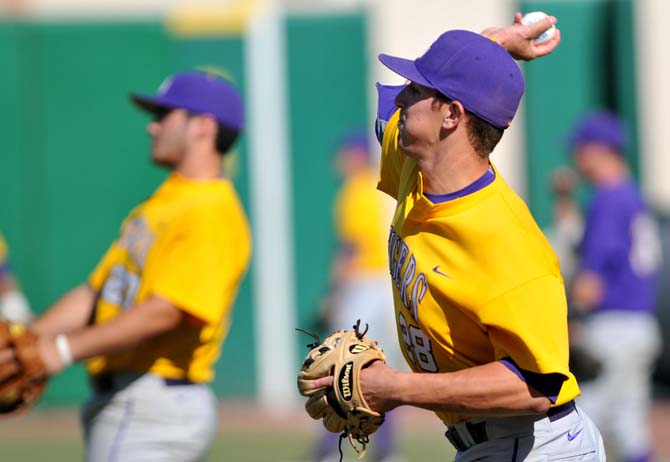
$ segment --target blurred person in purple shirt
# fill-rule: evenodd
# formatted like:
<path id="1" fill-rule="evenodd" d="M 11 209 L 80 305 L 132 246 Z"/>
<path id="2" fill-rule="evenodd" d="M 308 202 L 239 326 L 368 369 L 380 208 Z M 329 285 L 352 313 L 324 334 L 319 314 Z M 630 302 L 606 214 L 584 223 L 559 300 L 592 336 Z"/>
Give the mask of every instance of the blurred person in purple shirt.
<path id="1" fill-rule="evenodd" d="M 579 248 L 579 267 L 570 289 L 573 308 L 584 316 L 580 334 L 583 345 L 603 366 L 596 379 L 582 384 L 581 404 L 590 415 L 620 459 L 626 462 L 640 462 L 652 460 L 653 450 L 649 426 L 649 409 L 651 405 L 651 375 L 654 361 L 660 350 L 662 340 L 655 314 L 658 290 L 657 283 L 661 262 L 661 251 L 658 227 L 638 187 L 632 177 L 625 154 L 628 140 L 625 126 L 618 117 L 606 110 L 587 113 L 574 127 L 570 140 L 570 145 L 578 171 L 593 187 L 591 199 L 586 212 L 584 233 Z"/>

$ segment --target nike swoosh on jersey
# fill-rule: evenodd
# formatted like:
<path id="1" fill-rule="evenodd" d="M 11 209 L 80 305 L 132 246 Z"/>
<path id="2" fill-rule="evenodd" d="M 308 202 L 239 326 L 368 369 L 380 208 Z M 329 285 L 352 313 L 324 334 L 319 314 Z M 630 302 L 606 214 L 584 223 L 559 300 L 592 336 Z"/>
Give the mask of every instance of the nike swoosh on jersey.
<path id="1" fill-rule="evenodd" d="M 448 278 L 452 278 L 450 276 L 443 272 L 439 270 L 439 265 L 438 265 L 433 268 L 433 272 L 434 272 L 440 275 L 444 276 Z"/>
<path id="2" fill-rule="evenodd" d="M 572 434 L 569 432 L 567 433 L 567 437 L 568 441 L 571 441 L 575 439 L 583 430 L 583 428 L 576 432 L 577 433 Z"/>

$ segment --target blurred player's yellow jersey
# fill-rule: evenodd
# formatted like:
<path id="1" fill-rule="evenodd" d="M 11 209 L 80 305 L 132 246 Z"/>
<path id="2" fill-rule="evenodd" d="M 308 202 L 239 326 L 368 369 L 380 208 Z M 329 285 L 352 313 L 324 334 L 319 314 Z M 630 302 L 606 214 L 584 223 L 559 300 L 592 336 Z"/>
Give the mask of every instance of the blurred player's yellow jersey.
<path id="1" fill-rule="evenodd" d="M 6 243 L 1 233 L 0 235 L 0 269 L 2 266 L 3 268 L 6 263 L 8 256 L 8 252 Z"/>
<path id="2" fill-rule="evenodd" d="M 510 357 L 520 369 L 541 374 L 559 373 L 565 378 L 555 405 L 566 403 L 579 395 L 579 388 L 568 366 L 567 302 L 558 262 L 549 244 L 535 223 L 526 205 L 508 186 L 497 170 L 494 182 L 480 190 L 450 201 L 434 204 L 422 193 L 422 177 L 416 162 L 398 149 L 398 112 L 387 124 L 382 143 L 382 165 L 378 188 L 398 200 L 388 243 L 390 272 L 392 278 L 399 338 L 406 359 L 414 371 L 426 372 L 452 372 Z M 437 413 L 446 422 L 454 423 L 473 416 Z"/>
<path id="3" fill-rule="evenodd" d="M 134 209 L 123 223 L 120 236 L 112 245 L 90 277 L 89 283 L 98 292 L 94 323 L 104 323 L 153 295 L 167 299 L 182 310 L 203 322 L 204 326 L 183 322 L 178 328 L 122 353 L 93 358 L 87 363 L 90 374 L 120 371 L 148 371 L 167 378 L 186 379 L 196 382 L 209 382 L 214 378 L 213 365 L 219 356 L 222 342 L 227 332 L 231 307 L 241 280 L 248 266 L 251 244 L 248 223 L 234 188 L 228 180 L 190 181 L 173 172 L 149 199 Z"/>
<path id="4" fill-rule="evenodd" d="M 387 264 L 387 258 L 385 242 L 388 231 L 388 220 L 392 215 L 392 205 L 390 209 L 388 198 L 375 189 L 377 178 L 376 172 L 371 171 L 360 173 L 349 178 L 342 186 L 338 193 L 335 204 L 335 220 L 338 239 L 345 245 L 352 246 L 355 250 L 350 268 L 351 276 L 379 273 L 386 270 Z"/>

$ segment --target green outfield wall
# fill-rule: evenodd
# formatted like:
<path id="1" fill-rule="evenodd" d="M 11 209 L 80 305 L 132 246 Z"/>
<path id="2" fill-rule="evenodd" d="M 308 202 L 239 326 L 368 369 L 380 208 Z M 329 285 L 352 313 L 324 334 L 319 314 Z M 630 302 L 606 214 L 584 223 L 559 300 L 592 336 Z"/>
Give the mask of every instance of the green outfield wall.
<path id="1" fill-rule="evenodd" d="M 525 12 L 540 10 L 556 16 L 559 20 L 558 25 L 562 33 L 562 40 L 558 49 L 550 56 L 524 64 L 527 87 L 525 96 L 528 187 L 528 203 L 540 226 L 550 225 L 552 201 L 549 186 L 550 173 L 555 167 L 571 163 L 571 158 L 567 150 L 566 139 L 576 119 L 586 111 L 596 108 L 609 108 L 621 114 L 631 128 L 631 148 L 628 154 L 636 172 L 638 155 L 633 39 L 633 9 L 631 0 L 598 0 L 586 1 L 537 0 L 520 2 L 520 9 Z"/>
<path id="2" fill-rule="evenodd" d="M 287 83 L 289 87 L 290 117 L 291 168 L 293 199 L 295 265 L 297 318 L 300 326 L 314 330 L 319 301 L 327 292 L 330 273 L 330 261 L 336 250 L 332 209 L 335 192 L 339 183 L 335 170 L 335 149 L 342 136 L 353 129 L 369 127 L 373 137 L 372 126 L 367 111 L 368 92 L 374 90 L 374 83 L 367 79 L 366 25 L 364 18 L 358 15 L 332 17 L 288 19 L 287 48 L 289 52 Z M 305 353 L 305 337 L 298 336 L 297 355 L 301 360 Z"/>
<path id="3" fill-rule="evenodd" d="M 6 64 L 0 76 L 0 138 L 3 142 L 0 169 L 3 199 L 0 203 L 0 228 L 9 242 L 13 266 L 34 309 L 39 313 L 73 285 L 83 282 L 118 231 L 120 223 L 131 208 L 152 193 L 165 176 L 165 172 L 151 165 L 148 155 L 149 139 L 144 128 L 149 119 L 128 102 L 129 91 L 153 93 L 166 73 L 209 64 L 227 70 L 244 93 L 245 39 L 239 35 L 174 36 L 160 22 L 78 22 L 0 22 L 0 61 Z M 285 22 L 288 66 L 293 175 L 296 180 L 293 198 L 296 240 L 305 244 L 298 253 L 296 287 L 303 319 L 310 318 L 311 301 L 325 283 L 332 244 L 330 205 L 337 184 L 331 169 L 332 144 L 339 131 L 365 122 L 365 23 L 361 14 L 320 17 L 288 17 Z M 253 289 L 250 277 L 246 277 L 235 305 L 233 325 L 217 367 L 216 392 L 225 396 L 252 396 L 255 392 L 255 357 L 253 337 Z M 53 379 L 42 402 L 46 405 L 80 402 L 88 393 L 84 370 L 79 364 Z M 228 166 L 245 205 L 249 209 L 249 182 L 245 136 Z"/>

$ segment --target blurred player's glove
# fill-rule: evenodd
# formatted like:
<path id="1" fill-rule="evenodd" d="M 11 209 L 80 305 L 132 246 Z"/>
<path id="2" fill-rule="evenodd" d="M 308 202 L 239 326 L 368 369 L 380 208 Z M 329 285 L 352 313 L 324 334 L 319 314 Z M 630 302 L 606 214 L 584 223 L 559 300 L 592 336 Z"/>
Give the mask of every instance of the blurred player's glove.
<path id="1" fill-rule="evenodd" d="M 0 417 L 5 417 L 27 411 L 41 396 L 47 383 L 47 375 L 45 366 L 37 350 L 37 336 L 24 325 L 0 320 L 0 354 L 2 358 L 0 365 Z"/>
<path id="2" fill-rule="evenodd" d="M 574 343 L 570 348 L 569 369 L 580 383 L 592 381 L 598 378 L 602 370 L 602 363 L 597 359 L 582 346 Z"/>
<path id="3" fill-rule="evenodd" d="M 318 336 L 312 334 L 316 341 L 308 346 L 310 350 L 302 364 L 298 377 L 298 388 L 300 393 L 309 398 L 305 406 L 308 413 L 314 420 L 323 419 L 324 426 L 331 432 L 342 432 L 340 442 L 347 436 L 355 450 L 363 456 L 370 434 L 374 433 L 384 421 L 384 415 L 369 408 L 360 389 L 359 376 L 361 370 L 373 362 L 379 360 L 386 362 L 386 358 L 382 350 L 377 347 L 377 341 L 372 341 L 365 334 L 368 328 L 360 332 L 360 319 L 351 331 L 335 331 L 321 343 Z M 310 381 L 332 375 L 335 381 L 332 387 L 317 389 L 310 388 Z M 354 440 L 361 444 L 361 450 L 355 445 Z"/>
<path id="4" fill-rule="evenodd" d="M 598 378 L 602 372 L 603 366 L 602 362 L 592 354 L 586 346 L 585 341 L 585 336 L 589 334 L 584 330 L 584 325 L 589 315 L 589 311 L 574 304 L 569 306 L 568 317 L 569 336 L 570 340 L 569 345 L 569 369 L 580 383 L 592 381 Z"/>

